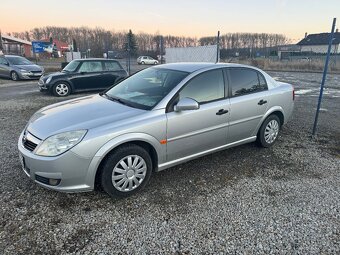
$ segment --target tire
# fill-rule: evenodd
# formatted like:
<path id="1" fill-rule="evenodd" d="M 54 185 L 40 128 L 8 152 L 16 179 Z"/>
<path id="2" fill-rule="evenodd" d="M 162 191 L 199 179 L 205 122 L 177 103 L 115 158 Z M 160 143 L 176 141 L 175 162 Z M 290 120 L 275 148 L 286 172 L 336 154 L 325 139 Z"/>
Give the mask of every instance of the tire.
<path id="1" fill-rule="evenodd" d="M 257 144 L 260 146 L 267 148 L 273 145 L 277 139 L 279 135 L 281 125 L 279 117 L 276 115 L 269 115 L 262 124 L 258 132 L 257 139 Z"/>
<path id="2" fill-rule="evenodd" d="M 60 82 L 56 84 L 52 87 L 53 96 L 54 95 L 58 97 L 64 97 L 68 96 L 71 92 L 71 88 L 69 84 L 65 82 Z"/>
<path id="3" fill-rule="evenodd" d="M 157 62 L 155 60 L 154 65 L 157 65 Z"/>
<path id="4" fill-rule="evenodd" d="M 13 70 L 10 74 L 12 80 L 14 81 L 18 81 L 19 79 L 19 75 L 14 71 Z"/>
<path id="5" fill-rule="evenodd" d="M 116 150 L 107 157 L 102 166 L 100 180 L 103 190 L 112 197 L 117 198 L 130 196 L 140 191 L 148 182 L 152 173 L 152 161 L 148 152 L 142 147 L 135 145 L 126 145 L 116 149 Z"/>
<path id="6" fill-rule="evenodd" d="M 146 63 L 143 61 L 140 63 L 143 65 Z"/>

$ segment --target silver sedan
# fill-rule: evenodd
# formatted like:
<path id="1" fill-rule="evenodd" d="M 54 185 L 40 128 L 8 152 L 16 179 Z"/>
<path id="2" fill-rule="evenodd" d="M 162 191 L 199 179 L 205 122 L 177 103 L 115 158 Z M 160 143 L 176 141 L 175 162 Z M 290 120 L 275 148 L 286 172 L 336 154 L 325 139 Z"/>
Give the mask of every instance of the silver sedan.
<path id="1" fill-rule="evenodd" d="M 34 114 L 20 136 L 18 146 L 23 169 L 27 176 L 44 187 L 60 191 L 68 192 L 91 191 L 98 183 L 111 196 L 128 196 L 137 192 L 146 185 L 154 171 L 160 171 L 207 154 L 250 142 L 255 142 L 264 147 L 272 146 L 277 139 L 281 128 L 291 116 L 294 104 L 294 91 L 292 85 L 277 82 L 264 72 L 254 67 L 232 64 L 180 63 L 163 65 L 146 69 L 128 78 L 103 93 L 67 101 L 45 107 Z"/>

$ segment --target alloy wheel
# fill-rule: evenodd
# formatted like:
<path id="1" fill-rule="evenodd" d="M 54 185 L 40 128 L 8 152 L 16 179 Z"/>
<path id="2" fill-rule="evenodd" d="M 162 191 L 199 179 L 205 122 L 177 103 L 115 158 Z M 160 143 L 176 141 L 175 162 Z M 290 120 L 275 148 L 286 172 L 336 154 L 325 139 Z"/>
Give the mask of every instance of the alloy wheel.
<path id="1" fill-rule="evenodd" d="M 68 94 L 69 93 L 69 89 L 68 85 L 61 83 L 57 85 L 56 85 L 55 89 L 56 93 L 60 96 L 64 96 Z"/>
<path id="2" fill-rule="evenodd" d="M 11 77 L 13 81 L 17 81 L 18 79 L 18 74 L 16 72 L 12 72 L 11 75 Z"/>

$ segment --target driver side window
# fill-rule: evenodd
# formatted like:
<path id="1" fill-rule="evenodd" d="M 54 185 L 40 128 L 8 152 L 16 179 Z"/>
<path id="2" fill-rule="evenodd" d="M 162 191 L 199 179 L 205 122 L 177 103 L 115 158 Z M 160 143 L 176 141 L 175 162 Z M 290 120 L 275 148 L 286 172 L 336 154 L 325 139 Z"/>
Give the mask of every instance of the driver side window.
<path id="1" fill-rule="evenodd" d="M 224 98 L 225 92 L 223 73 L 221 69 L 217 69 L 219 70 L 214 70 L 205 72 L 195 77 L 187 83 L 183 89 L 179 93 L 179 99 L 186 97 L 191 98 L 202 104 Z"/>
<path id="2" fill-rule="evenodd" d="M 79 72 L 99 72 L 103 70 L 102 65 L 102 63 L 98 61 L 91 61 L 87 62 L 83 62 L 80 68 L 79 67 Z"/>

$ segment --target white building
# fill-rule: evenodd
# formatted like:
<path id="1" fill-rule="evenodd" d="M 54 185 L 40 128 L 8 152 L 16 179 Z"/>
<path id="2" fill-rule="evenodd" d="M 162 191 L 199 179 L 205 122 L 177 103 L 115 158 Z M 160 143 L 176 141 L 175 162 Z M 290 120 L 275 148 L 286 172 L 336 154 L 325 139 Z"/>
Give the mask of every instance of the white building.
<path id="1" fill-rule="evenodd" d="M 321 33 L 319 34 L 314 34 L 306 35 L 304 39 L 297 43 L 301 48 L 301 52 L 319 53 L 323 54 L 327 53 L 330 33 Z M 334 36 L 332 44 L 331 53 L 335 54 L 339 54 L 340 52 L 340 34 L 337 30 L 334 34 Z"/>

